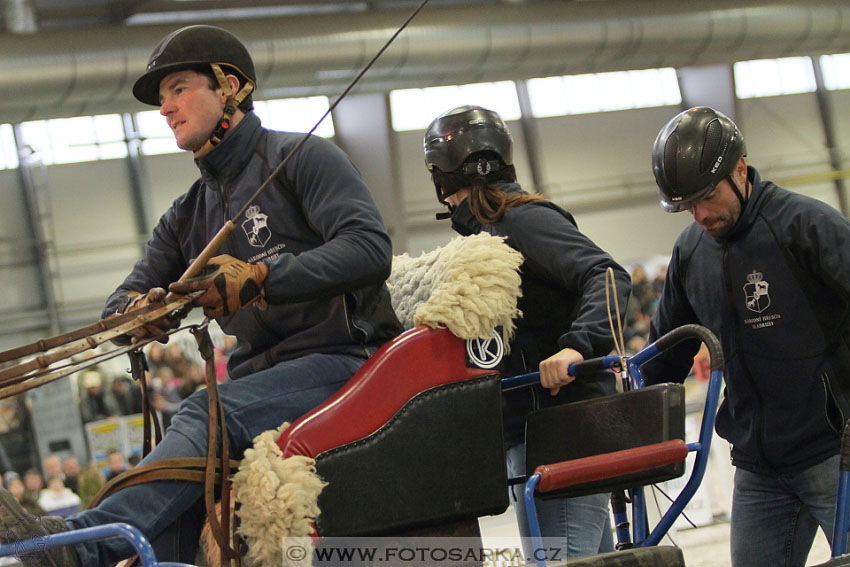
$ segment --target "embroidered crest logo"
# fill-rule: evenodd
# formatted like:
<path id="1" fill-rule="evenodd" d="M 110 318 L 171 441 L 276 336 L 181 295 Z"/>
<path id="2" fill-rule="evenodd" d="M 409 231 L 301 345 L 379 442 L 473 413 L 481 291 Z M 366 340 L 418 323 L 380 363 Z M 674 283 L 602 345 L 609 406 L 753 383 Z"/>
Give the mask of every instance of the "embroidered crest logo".
<path id="1" fill-rule="evenodd" d="M 242 227 L 247 237 L 250 244 L 255 247 L 262 247 L 266 245 L 271 236 L 271 232 L 268 226 L 268 215 L 261 213 L 258 206 L 252 205 L 246 212 L 246 220 L 242 222 Z"/>
<path id="2" fill-rule="evenodd" d="M 761 313 L 769 307 L 771 303 L 770 297 L 768 291 L 769 287 L 769 283 L 763 280 L 763 274 L 755 270 L 747 275 L 748 283 L 742 287 L 744 289 L 747 309 L 756 313 Z"/>

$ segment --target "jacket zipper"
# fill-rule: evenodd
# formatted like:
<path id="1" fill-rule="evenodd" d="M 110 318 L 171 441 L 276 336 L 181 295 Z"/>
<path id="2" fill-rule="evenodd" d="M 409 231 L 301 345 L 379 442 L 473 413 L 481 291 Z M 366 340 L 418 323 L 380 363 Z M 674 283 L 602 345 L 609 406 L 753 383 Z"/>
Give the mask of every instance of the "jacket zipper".
<path id="1" fill-rule="evenodd" d="M 229 219 L 230 215 L 229 208 L 229 200 L 222 183 L 220 177 L 214 173 L 209 173 L 215 185 L 217 192 L 218 192 L 223 204 L 222 210 L 223 214 L 222 224 L 226 224 Z"/>
<path id="2" fill-rule="evenodd" d="M 756 437 L 755 435 L 758 457 L 767 468 L 773 468 L 766 457 L 763 446 L 764 417 L 762 397 L 758 389 L 757 385 L 745 363 L 745 359 L 741 354 L 743 349 L 742 338 L 742 332 L 738 330 L 736 339 L 738 344 L 740 363 L 747 380 L 749 383 L 756 399 L 758 415 Z M 729 249 L 728 242 L 725 242 L 723 250 L 723 261 L 722 265 L 723 275 L 731 315 L 735 318 L 737 311 L 735 306 L 734 293 L 728 267 L 728 255 Z"/>
<path id="3" fill-rule="evenodd" d="M 362 346 L 364 354 L 371 357 L 370 350 L 367 345 L 368 337 L 368 333 L 363 329 L 357 325 L 354 319 L 354 313 L 350 313 L 347 303 L 347 294 L 342 294 L 342 300 L 346 323 L 346 329 L 351 340 L 357 342 Z M 358 341 L 354 339 L 351 327 L 353 327 L 360 331 L 364 337 L 362 341 Z M 352 295 L 352 301 L 356 302 L 356 297 Z M 356 313 L 356 305 L 354 310 Z"/>
<path id="4" fill-rule="evenodd" d="M 836 400 L 834 393 L 830 384 L 829 377 L 827 372 L 823 372 L 820 377 L 824 388 L 825 399 L 824 404 L 824 413 L 828 426 L 834 431 L 839 434 L 843 433 L 840 429 L 836 429 L 829 418 L 829 406 L 831 400 L 834 404 L 836 409 L 841 419 L 841 424 L 845 424 L 847 420 L 840 405 Z"/>

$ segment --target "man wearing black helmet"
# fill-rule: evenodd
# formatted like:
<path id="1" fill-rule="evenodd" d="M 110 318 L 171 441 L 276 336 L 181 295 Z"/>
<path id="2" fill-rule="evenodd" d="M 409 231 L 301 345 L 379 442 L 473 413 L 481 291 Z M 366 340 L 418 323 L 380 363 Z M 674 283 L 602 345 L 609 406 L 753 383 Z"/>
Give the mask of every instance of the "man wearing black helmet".
<path id="1" fill-rule="evenodd" d="M 614 345 L 608 322 L 605 287 L 606 269 L 613 268 L 622 317 L 631 288 L 629 274 L 579 230 L 571 214 L 541 196 L 525 193 L 518 184 L 512 158 L 513 139 L 498 113 L 476 106 L 462 106 L 446 112 L 431 123 L 424 138 L 425 160 L 435 187 L 437 199 L 450 210 L 437 218 L 450 218 L 454 230 L 463 236 L 483 232 L 505 237 L 508 244 L 522 253 L 525 259 L 521 269 L 522 293 L 518 306 L 524 316 L 516 321 L 516 333 L 500 369 L 506 377 L 540 370 L 542 385 L 508 392 L 503 399 L 509 472 L 514 477 L 525 475 L 525 421 L 530 410 L 604 395 L 599 383 L 574 383 L 567 370 L 570 363 L 609 354 Z M 574 558 L 613 550 L 613 538 L 608 522 L 608 494 L 598 494 L 574 498 L 537 501 L 538 516 L 547 548 L 558 546 L 562 557 Z M 521 487 L 513 487 L 519 530 L 526 544 L 529 536 Z M 530 558 L 532 546 L 524 545 Z M 563 432 L 567 440 L 572 432 Z"/>
<path id="2" fill-rule="evenodd" d="M 803 566 L 819 524 L 831 541 L 839 467 L 839 435 L 848 416 L 850 340 L 850 221 L 821 201 L 787 191 L 761 178 L 757 170 L 747 165 L 745 143 L 736 125 L 726 116 L 708 107 L 696 107 L 676 115 L 660 132 L 653 147 L 652 162 L 663 209 L 673 212 L 689 210 L 696 222 L 682 232 L 674 247 L 662 296 L 651 326 L 651 341 L 682 324 L 698 323 L 712 330 L 720 338 L 725 357 L 726 396 L 717 414 L 716 432 L 731 443 L 732 462 L 736 466 L 731 523 L 731 554 L 734 567 Z M 699 345 L 686 342 L 643 367 L 647 383 L 685 379 Z"/>
<path id="3" fill-rule="evenodd" d="M 323 401 L 345 383 L 377 347 L 400 331 L 384 282 L 391 268 L 391 243 L 367 187 L 345 154 L 327 140 L 311 136 L 264 193 L 248 208 L 244 218 L 233 219 L 237 227 L 208 266 L 214 273 L 174 284 L 222 226 L 248 200 L 304 135 L 266 131 L 252 110 L 251 94 L 257 81 L 253 63 L 244 45 L 229 32 L 212 26 L 190 26 L 167 35 L 155 49 L 144 75 L 134 84 L 133 93 L 141 102 L 159 106 L 180 147 L 193 153 L 201 178 L 164 213 L 145 248 L 145 255 L 107 301 L 104 316 L 163 301 L 166 287 L 176 293 L 205 290 L 195 303 L 239 341 L 227 365 L 232 380 L 219 386 L 233 458 L 240 459 L 256 435 L 294 420 Z M 43 533 L 123 521 L 135 526 L 153 541 L 175 530 L 175 520 L 182 519 L 175 555 L 158 558 L 192 563 L 200 531 L 203 485 L 175 480 L 140 484 L 117 491 L 96 507 L 63 520 L 21 523 L 19 514 L 0 492 L 0 539 L 22 539 Z M 142 465 L 171 458 L 206 457 L 209 419 L 206 395 L 202 390 L 184 400 L 166 435 Z M 107 566 L 134 554 L 131 544 L 121 537 L 50 552 L 38 565 Z M 156 336 L 176 323 L 163 319 L 136 333 L 138 337 Z"/>

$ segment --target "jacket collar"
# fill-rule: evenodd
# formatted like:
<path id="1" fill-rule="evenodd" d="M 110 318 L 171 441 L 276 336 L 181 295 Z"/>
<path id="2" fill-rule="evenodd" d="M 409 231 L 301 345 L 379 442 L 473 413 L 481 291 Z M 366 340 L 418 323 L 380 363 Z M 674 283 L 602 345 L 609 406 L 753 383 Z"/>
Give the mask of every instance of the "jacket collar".
<path id="1" fill-rule="evenodd" d="M 747 231 L 753 224 L 757 218 L 760 210 L 764 203 L 768 195 L 773 184 L 769 182 L 762 182 L 759 173 L 754 167 L 748 166 L 747 180 L 751 185 L 751 193 L 741 213 L 739 220 L 727 236 L 726 239 L 733 239 Z"/>
<path id="2" fill-rule="evenodd" d="M 248 112 L 239 122 L 224 138 L 220 143 L 199 160 L 196 160 L 196 164 L 202 173 L 210 173 L 225 181 L 229 181 L 241 173 L 250 158 L 254 147 L 262 131 L 260 119 L 254 112 Z"/>

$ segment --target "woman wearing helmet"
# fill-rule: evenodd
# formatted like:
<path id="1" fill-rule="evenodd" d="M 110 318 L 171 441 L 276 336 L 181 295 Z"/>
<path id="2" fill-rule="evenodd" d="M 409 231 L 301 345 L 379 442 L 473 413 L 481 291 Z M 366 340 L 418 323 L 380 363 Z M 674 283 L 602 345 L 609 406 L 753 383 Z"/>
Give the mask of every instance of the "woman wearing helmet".
<path id="1" fill-rule="evenodd" d="M 512 156 L 512 137 L 498 113 L 476 106 L 461 106 L 445 113 L 431 122 L 424 139 L 425 160 L 435 187 L 438 200 L 450 210 L 439 217 L 451 218 L 452 228 L 463 236 L 483 232 L 505 237 L 508 244 L 522 253 L 525 259 L 521 269 L 522 295 L 518 305 L 524 316 L 516 321 L 516 335 L 500 370 L 506 376 L 541 370 L 541 385 L 505 393 L 505 422 L 510 476 L 525 475 L 524 425 L 527 414 L 533 409 L 604 395 L 603 387 L 598 384 L 575 383 L 566 371 L 570 363 L 609 354 L 614 346 L 609 327 L 605 291 L 605 273 L 610 266 L 614 271 L 622 317 L 630 294 L 629 274 L 579 230 L 570 214 L 543 197 L 525 192 L 517 182 Z M 614 549 L 608 521 L 607 494 L 573 498 L 540 501 L 537 505 L 543 537 L 557 538 L 566 557 L 580 557 Z M 520 534 L 528 536 L 521 489 L 514 492 Z"/>
<path id="2" fill-rule="evenodd" d="M 650 329 L 651 342 L 680 325 L 695 323 L 711 329 L 719 338 L 725 355 L 725 396 L 715 420 L 717 433 L 731 444 L 732 464 L 736 467 L 731 518 L 731 558 L 734 567 L 803 566 L 819 525 L 831 541 L 839 470 L 840 433 L 850 413 L 850 377 L 847 370 L 850 359 L 850 221 L 823 202 L 787 191 L 762 178 L 756 169 L 747 165 L 743 137 L 731 119 L 709 107 L 694 107 L 677 115 L 660 131 L 651 154 L 662 207 L 668 211 L 691 211 L 695 221 L 681 233 L 674 247 L 665 285 Z M 642 367 L 646 384 L 683 380 L 689 372 L 699 344 L 683 343 Z"/>

